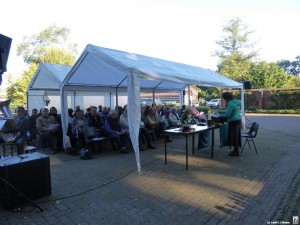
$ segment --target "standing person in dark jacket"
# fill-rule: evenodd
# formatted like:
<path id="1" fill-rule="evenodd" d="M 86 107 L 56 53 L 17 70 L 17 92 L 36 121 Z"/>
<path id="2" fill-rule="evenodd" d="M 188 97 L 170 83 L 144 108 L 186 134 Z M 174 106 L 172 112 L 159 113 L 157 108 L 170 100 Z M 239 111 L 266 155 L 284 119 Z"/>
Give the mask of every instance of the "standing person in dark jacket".
<path id="1" fill-rule="evenodd" d="M 240 152 L 239 153 L 239 148 L 241 145 L 241 101 L 233 98 L 233 97 L 232 93 L 228 92 L 224 92 L 221 97 L 225 100 L 226 104 L 226 110 L 222 112 L 220 112 L 220 117 L 225 118 L 227 118 L 229 124 L 228 129 L 228 145 L 233 146 L 234 150 L 229 153 L 229 156 L 239 156 Z"/>

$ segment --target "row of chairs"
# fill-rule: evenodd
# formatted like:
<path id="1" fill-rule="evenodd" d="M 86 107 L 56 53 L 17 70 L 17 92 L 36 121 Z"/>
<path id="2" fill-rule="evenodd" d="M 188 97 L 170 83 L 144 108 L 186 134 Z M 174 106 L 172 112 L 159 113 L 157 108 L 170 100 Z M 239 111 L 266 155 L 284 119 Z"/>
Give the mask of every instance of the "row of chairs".
<path id="1" fill-rule="evenodd" d="M 96 128 L 94 127 L 86 127 L 84 130 L 84 135 L 86 144 L 89 149 L 94 153 L 94 145 L 96 144 L 100 145 L 102 149 L 111 150 L 115 149 L 114 148 L 114 144 L 112 139 L 106 136 L 107 135 L 100 136 Z"/>

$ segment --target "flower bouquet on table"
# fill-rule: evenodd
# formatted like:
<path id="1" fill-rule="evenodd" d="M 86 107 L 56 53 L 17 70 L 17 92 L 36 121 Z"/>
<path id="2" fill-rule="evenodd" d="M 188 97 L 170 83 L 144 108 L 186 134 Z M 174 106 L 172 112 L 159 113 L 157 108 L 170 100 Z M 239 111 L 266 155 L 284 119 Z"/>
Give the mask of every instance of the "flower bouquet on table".
<path id="1" fill-rule="evenodd" d="M 187 132 L 191 130 L 190 125 L 197 124 L 198 124 L 198 119 L 196 113 L 195 115 L 191 109 L 186 109 L 182 114 L 180 118 L 179 125 L 182 126 L 182 130 L 183 132 Z"/>

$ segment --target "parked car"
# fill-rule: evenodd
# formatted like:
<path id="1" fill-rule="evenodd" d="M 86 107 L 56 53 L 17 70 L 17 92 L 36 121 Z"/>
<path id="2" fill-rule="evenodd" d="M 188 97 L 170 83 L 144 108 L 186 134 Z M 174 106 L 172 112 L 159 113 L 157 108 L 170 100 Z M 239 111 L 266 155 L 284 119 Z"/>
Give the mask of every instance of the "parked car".
<path id="1" fill-rule="evenodd" d="M 208 103 L 207 101 L 207 106 L 210 106 L 212 108 L 220 108 L 221 104 L 221 99 L 211 99 Z"/>

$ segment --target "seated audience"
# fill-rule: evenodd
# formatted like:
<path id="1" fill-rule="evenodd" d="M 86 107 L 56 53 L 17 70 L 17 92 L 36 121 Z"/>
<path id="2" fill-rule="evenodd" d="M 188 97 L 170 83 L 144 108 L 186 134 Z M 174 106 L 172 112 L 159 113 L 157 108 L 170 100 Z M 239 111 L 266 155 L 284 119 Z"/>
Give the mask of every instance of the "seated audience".
<path id="1" fill-rule="evenodd" d="M 89 116 L 87 120 L 87 124 L 88 126 L 92 126 L 96 128 L 97 129 L 101 129 L 104 125 L 103 119 L 102 118 L 97 112 L 97 107 L 93 106 L 90 107 L 90 112 Z"/>
<path id="2" fill-rule="evenodd" d="M 23 107 L 18 107 L 16 111 L 17 115 L 14 119 L 16 124 L 16 127 L 12 128 L 3 129 L 3 132 L 6 133 L 15 133 L 19 132 L 19 135 L 17 139 L 16 138 L 17 151 L 17 155 L 24 154 L 24 147 L 27 142 L 27 141 L 29 138 L 29 121 L 26 115 L 25 114 L 25 108 Z"/>
<path id="3" fill-rule="evenodd" d="M 156 148 L 151 142 L 151 137 L 147 129 L 142 121 L 141 120 L 140 129 L 141 135 L 143 135 L 145 137 L 148 150 L 149 149 L 156 149 Z M 125 129 L 129 129 L 128 120 L 127 109 L 127 105 L 125 105 L 123 109 L 123 112 L 120 117 L 120 123 Z"/>
<path id="4" fill-rule="evenodd" d="M 100 115 L 103 110 L 103 106 L 101 105 L 99 105 L 98 108 L 98 114 Z"/>
<path id="5" fill-rule="evenodd" d="M 59 126 L 58 122 L 56 121 L 54 117 L 49 115 L 49 111 L 47 108 L 43 108 L 41 111 L 42 115 L 36 119 L 36 126 L 38 131 L 40 134 L 40 138 L 42 138 L 42 141 L 46 141 L 46 142 L 51 149 L 53 151 L 50 153 L 55 154 L 57 150 L 57 137 Z"/>
<path id="6" fill-rule="evenodd" d="M 179 113 L 179 117 L 181 117 L 181 116 L 186 109 L 186 105 L 182 105 L 180 110 Z"/>
<path id="7" fill-rule="evenodd" d="M 38 114 L 38 110 L 34 108 L 33 110 L 32 108 L 32 113 L 30 117 L 29 118 L 29 124 L 30 140 L 32 141 L 37 139 L 37 133 L 36 120 L 39 116 Z"/>
<path id="8" fill-rule="evenodd" d="M 82 111 L 81 109 L 76 109 L 75 111 L 75 115 L 72 122 L 72 135 L 75 141 L 75 146 L 79 149 L 86 146 L 84 132 L 84 130 L 86 126 L 86 118 L 83 116 Z"/>
<path id="9" fill-rule="evenodd" d="M 151 106 L 147 107 L 146 107 L 144 112 L 145 116 L 145 125 L 148 129 L 153 130 L 156 132 L 157 136 L 161 137 L 164 136 L 164 130 L 168 129 L 164 121 L 161 121 L 156 113 L 156 109 L 153 107 L 149 107 Z M 169 142 L 171 141 L 170 136 L 167 136 L 167 141 Z"/>
<path id="10" fill-rule="evenodd" d="M 171 112 L 170 112 L 168 120 L 169 120 L 169 126 L 173 127 L 177 126 L 180 120 L 180 117 L 178 116 L 176 107 L 172 107 L 171 110 Z"/>
<path id="11" fill-rule="evenodd" d="M 109 115 L 109 111 L 107 107 L 104 106 L 101 113 L 100 114 L 101 118 L 102 116 L 103 121 L 105 121 Z"/>
<path id="12" fill-rule="evenodd" d="M 114 138 L 116 141 L 121 152 L 125 152 L 126 154 L 128 151 L 128 147 L 127 149 L 129 142 L 129 135 L 125 128 L 121 125 L 119 120 L 117 111 L 113 110 L 111 110 L 109 115 L 105 121 L 105 126 L 108 136 Z"/>
<path id="13" fill-rule="evenodd" d="M 63 135 L 62 128 L 61 115 L 57 113 L 57 109 L 55 107 L 51 107 L 50 110 L 49 115 L 54 117 L 57 122 L 59 125 L 57 133 L 57 145 L 58 149 L 62 150 L 63 148 Z"/>

